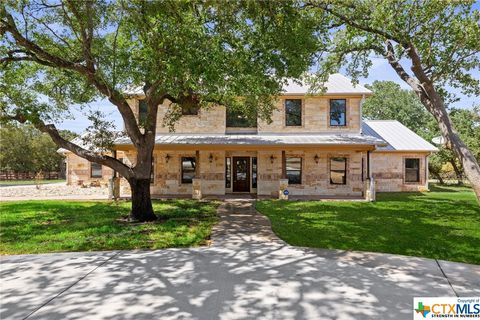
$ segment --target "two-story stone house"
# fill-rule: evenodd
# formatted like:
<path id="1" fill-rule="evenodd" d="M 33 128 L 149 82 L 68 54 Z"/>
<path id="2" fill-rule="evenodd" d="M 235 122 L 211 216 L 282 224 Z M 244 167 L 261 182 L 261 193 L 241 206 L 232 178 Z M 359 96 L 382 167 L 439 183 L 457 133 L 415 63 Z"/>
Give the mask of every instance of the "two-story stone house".
<path id="1" fill-rule="evenodd" d="M 158 127 L 152 174 L 152 194 L 157 195 L 204 197 L 238 193 L 247 193 L 263 196 L 277 197 L 283 194 L 294 196 L 356 198 L 365 197 L 374 188 L 378 191 L 415 191 L 428 189 L 428 156 L 437 149 L 397 121 L 362 121 L 362 103 L 373 92 L 360 85 L 354 86 L 349 79 L 339 74 L 333 74 L 326 85 L 327 91 L 320 95 L 307 95 L 308 87 L 292 83 L 286 86 L 269 123 L 259 120 L 255 124 L 229 112 L 223 107 L 195 110 L 186 110 L 176 125 L 174 134 L 161 125 L 169 107 L 168 102 L 159 107 Z M 111 170 L 89 162 L 67 152 L 68 184 L 105 182 L 113 175 Z M 133 165 L 135 160 L 135 150 L 128 139 L 119 139 L 116 145 L 117 157 L 123 159 L 124 163 Z M 140 94 L 128 101 L 136 114 L 140 119 L 146 110 Z"/>

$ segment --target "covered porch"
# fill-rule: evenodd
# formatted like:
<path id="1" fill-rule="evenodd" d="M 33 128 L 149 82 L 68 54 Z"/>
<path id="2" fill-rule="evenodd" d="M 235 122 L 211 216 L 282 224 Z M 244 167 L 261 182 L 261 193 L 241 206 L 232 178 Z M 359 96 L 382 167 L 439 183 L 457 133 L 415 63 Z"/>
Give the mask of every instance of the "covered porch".
<path id="1" fill-rule="evenodd" d="M 220 198 L 230 195 L 248 194 L 255 197 L 289 199 L 365 199 L 371 186 L 369 163 L 369 153 L 384 141 L 368 136 L 349 134 L 333 135 L 215 135 L 211 136 L 163 135 L 158 137 L 154 151 L 151 194 L 158 197 L 192 197 L 198 199 L 214 197 Z M 127 162 L 134 163 L 136 154 L 130 145 L 118 143 L 116 149 L 122 151 Z"/>

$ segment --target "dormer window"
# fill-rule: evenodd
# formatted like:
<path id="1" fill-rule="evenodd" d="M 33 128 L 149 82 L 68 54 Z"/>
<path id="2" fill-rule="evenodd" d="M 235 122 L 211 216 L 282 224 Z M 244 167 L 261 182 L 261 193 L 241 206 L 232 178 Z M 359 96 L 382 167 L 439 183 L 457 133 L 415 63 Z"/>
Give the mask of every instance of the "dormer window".
<path id="1" fill-rule="evenodd" d="M 330 102 L 330 126 L 346 126 L 346 100 L 344 99 L 331 99 Z"/>
<path id="2" fill-rule="evenodd" d="M 300 99 L 286 99 L 285 102 L 285 125 L 288 126 L 301 126 L 302 124 L 302 100 Z"/>

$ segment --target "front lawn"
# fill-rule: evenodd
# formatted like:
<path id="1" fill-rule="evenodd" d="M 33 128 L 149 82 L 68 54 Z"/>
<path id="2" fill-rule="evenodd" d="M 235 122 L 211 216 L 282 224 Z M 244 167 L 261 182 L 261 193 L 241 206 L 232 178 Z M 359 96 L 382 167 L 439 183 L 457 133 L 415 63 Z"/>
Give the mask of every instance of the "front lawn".
<path id="1" fill-rule="evenodd" d="M 217 222 L 216 209 L 219 203 L 211 202 L 201 202 L 190 200 L 172 200 L 170 201 L 154 201 L 154 208 L 157 214 L 163 217 L 158 222 L 133 224 L 125 222 L 121 219 L 128 215 L 130 203 L 124 201 L 117 204 L 111 202 L 75 201 L 29 201 L 5 202 L 0 204 L 0 254 L 42 253 L 64 251 L 80 251 L 134 249 L 144 248 L 149 249 L 195 246 L 205 244 L 210 235 L 212 226 Z"/>
<path id="2" fill-rule="evenodd" d="M 336 249 L 382 252 L 480 264 L 480 210 L 473 193 L 470 189 L 455 187 L 433 187 L 430 193 L 381 193 L 377 195 L 377 202 L 372 203 L 360 202 L 281 201 L 275 200 L 257 202 L 256 209 L 270 218 L 274 232 L 291 245 Z"/>

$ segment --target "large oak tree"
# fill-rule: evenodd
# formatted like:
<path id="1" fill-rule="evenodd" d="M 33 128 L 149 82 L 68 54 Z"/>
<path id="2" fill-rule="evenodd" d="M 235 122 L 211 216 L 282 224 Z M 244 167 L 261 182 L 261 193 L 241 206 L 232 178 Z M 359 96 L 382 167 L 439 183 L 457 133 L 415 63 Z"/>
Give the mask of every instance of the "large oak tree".
<path id="1" fill-rule="evenodd" d="M 0 5 L 0 91 L 0 104 L 3 120 L 32 123 L 38 129 L 49 134 L 56 144 L 83 158 L 112 168 L 129 182 L 132 192 L 131 218 L 143 221 L 156 219 L 150 200 L 150 174 L 156 131 L 158 106 L 166 101 L 173 103 L 172 111 L 184 107 L 213 107 L 220 104 L 247 114 L 256 114 L 267 119 L 273 107 L 273 98 L 279 94 L 285 77 L 298 77 L 311 63 L 312 52 L 316 51 L 317 42 L 312 36 L 318 27 L 312 18 L 293 4 L 277 5 L 273 2 L 179 1 L 174 0 L 154 1 L 88 1 L 56 0 L 20 1 L 10 0 Z M 62 138 L 54 124 L 67 113 L 73 104 L 87 104 L 99 98 L 106 99 L 117 108 L 123 119 L 125 131 L 137 152 L 136 161 L 133 166 L 127 166 L 105 152 L 92 151 Z M 125 89 L 140 86 L 148 107 L 146 119 L 139 124 L 127 100 Z M 167 124 L 173 125 L 181 112 L 171 112 Z"/>
<path id="2" fill-rule="evenodd" d="M 336 70 L 341 66 L 346 66 L 347 71 L 355 78 L 366 76 L 375 56 L 383 57 L 400 78 L 411 87 L 424 106 L 434 117 L 449 149 L 453 150 L 461 162 L 467 176 L 473 187 L 478 199 L 480 199 L 480 166 L 472 153 L 466 146 L 453 126 L 446 107 L 448 101 L 453 98 L 451 88 L 457 88 L 467 95 L 480 96 L 480 80 L 472 75 L 480 70 L 480 12 L 473 7 L 474 1 L 409 0 L 367 0 L 363 1 L 343 0 L 312 0 L 301 3 L 307 11 L 327 13 L 328 17 L 322 15 L 319 24 L 328 23 L 331 31 L 326 54 L 319 55 L 319 69 L 318 80 L 323 80 L 326 74 Z"/>

